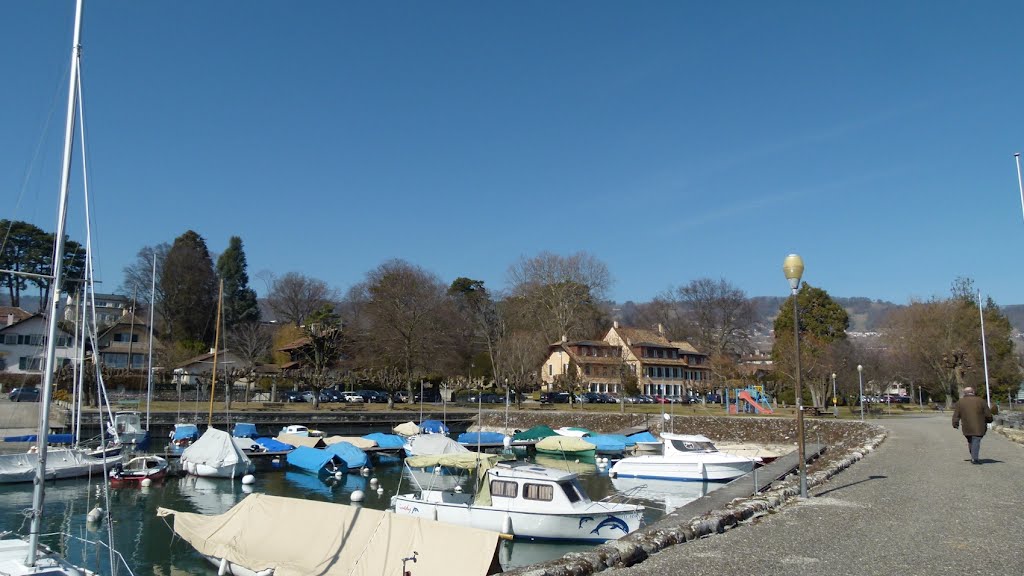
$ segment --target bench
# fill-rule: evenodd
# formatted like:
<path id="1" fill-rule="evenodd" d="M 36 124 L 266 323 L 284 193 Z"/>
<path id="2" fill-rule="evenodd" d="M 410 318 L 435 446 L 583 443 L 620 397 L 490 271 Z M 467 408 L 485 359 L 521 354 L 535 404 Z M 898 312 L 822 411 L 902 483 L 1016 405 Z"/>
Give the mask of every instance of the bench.
<path id="1" fill-rule="evenodd" d="M 811 415 L 818 417 L 826 416 L 833 417 L 835 416 L 835 412 L 832 408 L 828 407 L 820 406 L 813 406 L 806 408 L 812 413 Z"/>

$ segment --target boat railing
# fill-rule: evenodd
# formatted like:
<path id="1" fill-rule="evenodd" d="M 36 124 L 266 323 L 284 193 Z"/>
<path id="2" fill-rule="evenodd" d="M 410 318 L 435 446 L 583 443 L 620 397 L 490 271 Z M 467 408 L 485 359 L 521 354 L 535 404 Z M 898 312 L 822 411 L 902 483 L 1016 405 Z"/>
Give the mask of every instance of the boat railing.
<path id="1" fill-rule="evenodd" d="M 640 498 L 639 494 L 643 493 L 648 488 L 647 484 L 643 484 L 618 492 L 606 496 L 599 501 L 600 503 L 613 504 L 637 504 Z"/>
<path id="2" fill-rule="evenodd" d="M 41 538 L 46 537 L 59 537 L 62 541 L 73 540 L 77 541 L 88 547 L 104 548 L 108 553 L 112 553 L 119 565 L 110 570 L 110 574 L 119 574 L 122 567 L 129 576 L 134 576 L 134 574 L 124 557 L 119 551 L 110 547 L 108 543 L 98 540 L 92 540 L 84 538 L 65 532 L 54 532 L 50 533 L 39 534 Z M 52 550 L 47 546 L 41 544 L 39 545 L 47 551 L 52 553 Z M 8 531 L 0 534 L 0 538 L 13 533 Z M 65 559 L 70 560 L 66 556 Z"/>

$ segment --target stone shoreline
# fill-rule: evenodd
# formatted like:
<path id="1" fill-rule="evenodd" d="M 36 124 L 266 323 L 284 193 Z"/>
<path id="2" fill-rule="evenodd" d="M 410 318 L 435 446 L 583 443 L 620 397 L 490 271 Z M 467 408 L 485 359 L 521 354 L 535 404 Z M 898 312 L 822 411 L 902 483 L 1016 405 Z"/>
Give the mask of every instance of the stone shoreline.
<path id="1" fill-rule="evenodd" d="M 548 562 L 513 569 L 503 573 L 513 576 L 586 576 L 611 568 L 631 566 L 668 547 L 726 531 L 776 510 L 799 495 L 799 479 L 796 474 L 790 474 L 771 484 L 770 488 L 750 497 L 732 499 L 721 508 L 700 516 L 686 518 L 675 513 L 624 537 L 583 552 L 574 552 Z M 805 443 L 825 445 L 825 453 L 808 465 L 808 488 L 823 483 L 861 459 L 885 440 L 886 434 L 881 427 L 865 422 L 808 418 L 805 422 Z M 796 448 L 796 426 L 794 420 L 767 417 L 691 416 L 675 415 L 673 424 L 677 433 L 705 435 L 718 443 L 737 443 Z M 649 424 L 653 431 L 661 432 L 662 420 L 656 415 L 638 422 L 635 414 L 563 412 L 521 412 L 509 416 L 509 428 L 524 429 L 540 424 L 546 424 L 554 428 L 561 426 L 582 426 L 598 432 L 610 433 L 627 428 Z M 504 415 L 496 413 L 484 413 L 479 424 L 484 429 L 504 429 Z"/>

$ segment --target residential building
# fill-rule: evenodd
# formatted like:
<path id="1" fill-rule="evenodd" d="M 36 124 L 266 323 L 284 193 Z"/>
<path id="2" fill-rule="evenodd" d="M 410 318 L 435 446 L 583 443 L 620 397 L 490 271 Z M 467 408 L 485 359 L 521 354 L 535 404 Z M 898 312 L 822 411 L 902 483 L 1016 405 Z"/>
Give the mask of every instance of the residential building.
<path id="1" fill-rule="evenodd" d="M 129 297 L 111 294 L 94 294 L 96 323 L 102 329 L 115 323 L 123 316 L 132 312 L 132 301 Z M 79 303 L 74 295 L 69 294 L 66 298 L 63 315 L 63 319 L 72 323 L 81 322 Z"/>
<path id="2" fill-rule="evenodd" d="M 708 357 L 686 342 L 668 340 L 661 325 L 655 330 L 622 327 L 616 322 L 600 341 L 563 341 L 550 345 L 548 357 L 541 368 L 541 380 L 549 391 L 557 378 L 568 373 L 571 364 L 575 368 L 579 379 L 587 391 L 622 394 L 620 371 L 631 370 L 636 376 L 641 393 L 666 396 L 685 396 L 695 389 L 704 389 L 709 381 Z"/>
<path id="3" fill-rule="evenodd" d="M 176 384 L 196 385 L 209 383 L 211 379 L 214 359 L 214 351 L 212 347 L 208 352 L 189 359 L 174 368 L 172 380 Z M 217 350 L 217 360 L 218 378 L 224 378 L 228 371 L 240 369 L 246 365 L 244 360 L 228 349 Z"/>
<path id="4" fill-rule="evenodd" d="M 149 335 L 150 331 L 148 320 L 134 315 L 129 312 L 120 316 L 99 335 L 97 340 L 98 356 L 103 367 L 128 369 L 145 371 L 149 365 Z M 161 346 L 158 340 L 154 337 L 154 349 L 159 350 Z"/>
<path id="5" fill-rule="evenodd" d="M 0 369 L 6 372 L 37 374 L 41 373 L 44 366 L 46 335 L 48 327 L 46 317 L 41 314 L 31 314 L 18 321 L 14 321 L 0 328 Z M 72 334 L 58 328 L 56 344 L 56 366 L 62 366 L 72 362 L 75 357 Z M 12 320 L 15 314 L 9 311 L 7 318 Z"/>

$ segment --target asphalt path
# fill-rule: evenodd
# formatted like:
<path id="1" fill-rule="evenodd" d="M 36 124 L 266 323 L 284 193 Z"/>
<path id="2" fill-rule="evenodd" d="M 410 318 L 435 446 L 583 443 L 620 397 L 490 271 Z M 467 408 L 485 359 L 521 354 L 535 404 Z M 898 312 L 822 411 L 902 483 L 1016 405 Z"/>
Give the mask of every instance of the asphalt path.
<path id="1" fill-rule="evenodd" d="M 891 417 L 878 422 L 890 432 L 888 438 L 865 458 L 811 491 L 808 499 L 799 499 L 778 511 L 718 535 L 670 547 L 633 566 L 603 572 L 614 576 L 807 575 L 900 575 L 1024 575 L 1024 447 L 994 433 L 988 433 L 981 444 L 981 465 L 971 464 L 963 434 L 951 427 L 951 413 Z"/>

